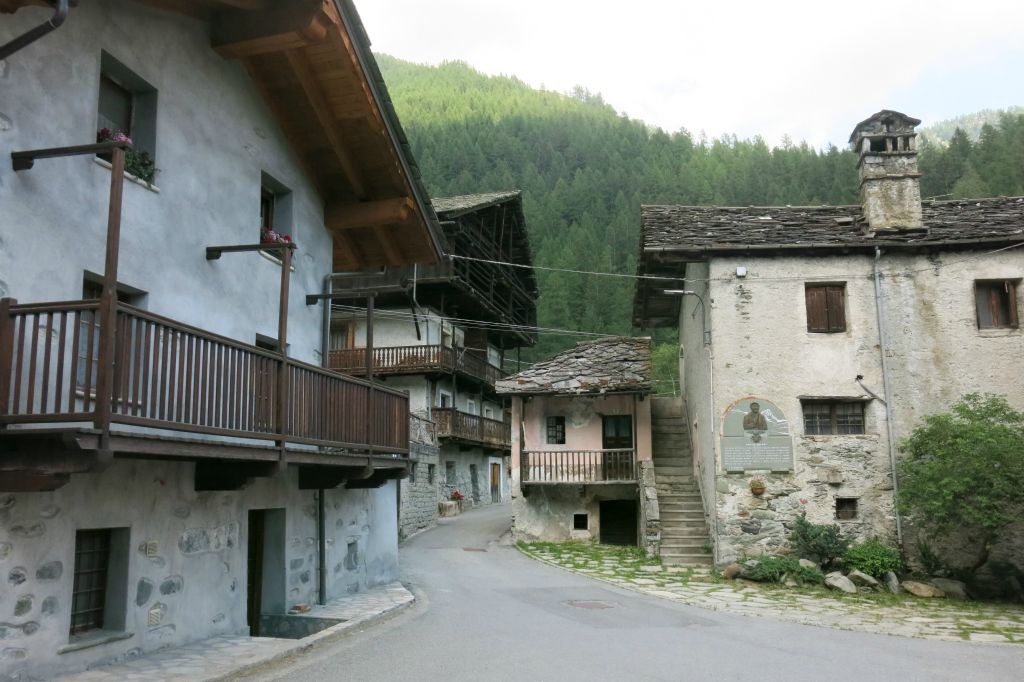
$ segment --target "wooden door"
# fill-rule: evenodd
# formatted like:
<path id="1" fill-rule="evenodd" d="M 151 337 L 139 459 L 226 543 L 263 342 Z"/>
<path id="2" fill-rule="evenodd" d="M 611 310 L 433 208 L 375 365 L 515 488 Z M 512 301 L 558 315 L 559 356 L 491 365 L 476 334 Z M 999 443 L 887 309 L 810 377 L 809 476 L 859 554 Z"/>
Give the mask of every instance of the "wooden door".
<path id="1" fill-rule="evenodd" d="M 260 617 L 262 609 L 264 551 L 265 527 L 265 510 L 250 510 L 248 514 L 248 534 L 247 571 L 248 575 L 247 596 L 247 620 L 250 630 L 250 636 L 258 636 L 260 628 Z"/>
<path id="2" fill-rule="evenodd" d="M 492 462 L 490 466 L 490 483 L 492 503 L 501 503 L 501 467 L 500 463 Z"/>
<path id="3" fill-rule="evenodd" d="M 637 504 L 636 500 L 610 500 L 599 502 L 600 521 L 599 540 L 601 544 L 632 546 L 638 546 L 638 523 Z"/>

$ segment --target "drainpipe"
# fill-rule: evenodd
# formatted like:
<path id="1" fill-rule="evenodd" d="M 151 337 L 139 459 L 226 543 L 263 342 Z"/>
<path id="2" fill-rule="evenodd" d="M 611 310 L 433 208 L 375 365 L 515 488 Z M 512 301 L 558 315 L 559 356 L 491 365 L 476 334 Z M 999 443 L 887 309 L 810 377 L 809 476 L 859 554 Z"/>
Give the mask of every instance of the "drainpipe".
<path id="1" fill-rule="evenodd" d="M 883 311 L 884 300 L 881 289 L 881 274 L 879 269 L 881 253 L 881 249 L 876 246 L 874 264 L 874 288 L 881 360 L 883 387 L 889 455 L 892 475 L 895 520 L 898 545 L 902 547 L 903 543 L 902 520 L 897 505 L 899 497 L 898 480 L 896 466 L 896 444 L 893 425 L 891 388 L 886 356 L 887 344 L 884 310 Z"/>
<path id="2" fill-rule="evenodd" d="M 4 60 L 12 54 L 34 42 L 57 28 L 64 23 L 69 11 L 69 0 L 57 0 L 53 15 L 50 19 L 0 47 L 0 60 Z"/>
<path id="3" fill-rule="evenodd" d="M 326 532 L 325 514 L 326 510 L 324 489 L 320 488 L 316 490 L 317 508 L 317 535 L 318 557 L 318 605 L 326 605 L 327 559 Z M 326 274 L 323 280 L 323 292 L 327 297 L 322 302 L 323 307 L 322 320 L 322 349 L 321 353 L 322 367 L 329 368 L 330 336 L 331 300 L 329 296 L 333 291 L 333 279 L 331 274 Z"/>

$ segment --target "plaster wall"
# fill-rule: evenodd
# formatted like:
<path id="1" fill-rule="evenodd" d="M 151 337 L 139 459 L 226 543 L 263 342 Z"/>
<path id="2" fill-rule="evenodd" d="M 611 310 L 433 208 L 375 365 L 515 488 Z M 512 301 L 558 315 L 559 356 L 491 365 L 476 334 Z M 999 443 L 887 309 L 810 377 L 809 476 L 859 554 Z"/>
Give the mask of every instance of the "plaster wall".
<path id="1" fill-rule="evenodd" d="M 525 439 L 522 446 L 523 450 L 602 450 L 602 416 L 621 415 L 633 416 L 635 446 L 638 460 L 648 460 L 652 458 L 651 442 L 650 401 L 631 394 L 613 394 L 600 396 L 534 396 L 524 405 L 522 426 Z M 546 439 L 546 419 L 550 416 L 565 416 L 565 444 L 547 444 Z"/>
<path id="2" fill-rule="evenodd" d="M 516 497 L 513 502 L 513 532 L 516 540 L 555 542 L 571 540 L 599 541 L 601 535 L 600 502 L 607 500 L 637 500 L 637 487 L 633 485 L 586 486 L 563 486 L 534 486 L 527 497 Z M 588 530 L 573 530 L 574 514 L 588 514 Z"/>
<path id="3" fill-rule="evenodd" d="M 457 325 L 445 322 L 445 317 L 434 309 L 423 306 L 417 306 L 418 319 L 414 320 L 408 307 L 400 308 L 383 308 L 375 310 L 374 327 L 374 347 L 414 346 L 419 345 L 441 345 L 444 341 L 441 327 L 446 326 L 450 329 L 462 329 Z M 356 316 L 351 318 L 355 323 L 355 336 L 354 340 L 356 347 L 366 347 L 366 323 L 365 316 Z M 487 348 L 489 360 L 495 365 L 500 351 L 495 346 L 488 344 Z M 417 321 L 419 328 L 419 335 L 417 338 Z"/>
<path id="4" fill-rule="evenodd" d="M 240 62 L 219 57 L 210 47 L 207 23 L 134 2 L 98 0 L 77 6 L 59 32 L 14 54 L 0 71 L 0 144 L 6 151 L 91 143 L 95 140 L 101 51 L 106 51 L 158 90 L 156 133 L 157 192 L 131 182 L 125 183 L 119 281 L 148 293 L 144 308 L 250 344 L 257 333 L 273 338 L 277 333 L 280 265 L 257 253 L 225 254 L 220 260 L 206 261 L 204 249 L 207 245 L 255 243 L 259 237 L 261 171 L 267 173 L 292 191 L 292 236 L 298 244 L 288 306 L 290 355 L 319 365 L 322 306 L 306 306 L 304 295 L 321 291 L 323 276 L 331 271 L 332 240 L 323 226 L 323 200 L 312 186 Z M 88 156 L 41 160 L 31 170 L 14 173 L 9 164 L 0 165 L 0 294 L 26 302 L 80 299 L 84 272 L 103 272 L 110 171 Z M 1 43 L 37 24 L 46 10 L 28 9 L 5 17 L 0 26 Z M 53 41 L 61 42 L 61 59 L 53 59 Z"/>
<path id="5" fill-rule="evenodd" d="M 61 673 L 130 658 L 156 650 L 222 634 L 247 634 L 247 582 L 248 510 L 283 509 L 283 573 L 267 577 L 267 583 L 283 582 L 283 609 L 301 603 L 315 603 L 317 596 L 316 492 L 298 490 L 296 469 L 279 477 L 257 479 L 248 489 L 230 492 L 194 492 L 192 463 L 116 460 L 104 473 L 74 476 L 69 484 L 55 492 L 0 495 L 0 611 L 0 634 L 4 648 L 3 673 L 45 680 Z M 325 492 L 327 543 L 327 598 L 333 598 L 397 579 L 395 485 L 389 484 L 377 490 L 329 490 Z M 114 620 L 123 618 L 125 638 L 60 654 L 68 644 L 77 529 L 124 528 L 128 538 L 123 581 L 128 606 Z"/>
<path id="6" fill-rule="evenodd" d="M 873 393 L 884 394 L 871 255 L 837 257 L 717 258 L 709 266 L 713 350 L 715 440 L 711 443 L 699 426 L 706 412 L 707 371 L 688 349 L 683 363 L 690 420 L 698 422 L 694 440 L 705 499 L 710 489 L 706 454 L 721 435 L 721 420 L 732 402 L 751 395 L 772 401 L 784 412 L 793 433 L 794 470 L 787 474 L 767 473 L 768 493 L 760 499 L 750 495 L 746 482 L 752 473 L 726 474 L 715 456 L 714 523 L 717 561 L 725 562 L 740 554 L 770 552 L 783 547 L 792 518 L 802 512 L 817 523 L 836 522 L 853 537 L 876 534 L 895 537 L 891 472 L 884 406 L 854 382 L 858 374 Z M 880 262 L 895 440 L 905 438 L 926 414 L 944 411 L 963 394 L 974 391 L 1004 394 L 1018 409 L 1024 406 L 1023 374 L 1013 371 L 1024 348 L 1022 330 L 978 330 L 975 316 L 974 279 L 1019 279 L 1024 272 L 1024 256 L 1009 252 L 1000 254 L 883 255 Z M 865 397 L 865 435 L 849 436 L 804 436 L 800 397 Z M 846 332 L 825 334 L 807 332 L 804 286 L 809 281 L 846 283 Z M 834 521 L 836 497 L 857 497 L 860 512 L 854 521 Z M 684 347 L 690 347 L 698 332 L 684 305 L 681 328 Z M 737 265 L 749 268 L 747 278 L 735 277 Z"/>

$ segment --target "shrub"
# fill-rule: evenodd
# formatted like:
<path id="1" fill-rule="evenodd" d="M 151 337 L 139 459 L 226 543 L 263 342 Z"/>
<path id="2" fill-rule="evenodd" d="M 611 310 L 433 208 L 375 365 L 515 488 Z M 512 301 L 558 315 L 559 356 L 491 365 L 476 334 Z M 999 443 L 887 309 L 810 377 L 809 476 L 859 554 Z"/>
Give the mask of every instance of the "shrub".
<path id="1" fill-rule="evenodd" d="M 807 515 L 803 514 L 795 520 L 794 528 L 790 536 L 790 540 L 797 555 L 815 562 L 820 566 L 825 566 L 835 559 L 844 555 L 848 547 L 848 541 L 842 537 L 838 526 L 834 524 L 815 524 L 806 520 Z"/>
<path id="2" fill-rule="evenodd" d="M 903 564 L 898 549 L 885 543 L 877 537 L 872 537 L 859 544 L 851 545 L 844 555 L 844 562 L 847 567 L 858 570 L 876 578 L 882 578 L 888 570 L 897 573 L 902 572 Z"/>
<path id="3" fill-rule="evenodd" d="M 796 558 L 788 556 L 768 556 L 757 560 L 758 564 L 754 568 L 744 570 L 742 574 L 743 578 L 760 582 L 781 582 L 784 576 L 788 574 L 801 584 L 820 584 L 824 582 L 824 576 L 820 569 L 801 566 Z"/>

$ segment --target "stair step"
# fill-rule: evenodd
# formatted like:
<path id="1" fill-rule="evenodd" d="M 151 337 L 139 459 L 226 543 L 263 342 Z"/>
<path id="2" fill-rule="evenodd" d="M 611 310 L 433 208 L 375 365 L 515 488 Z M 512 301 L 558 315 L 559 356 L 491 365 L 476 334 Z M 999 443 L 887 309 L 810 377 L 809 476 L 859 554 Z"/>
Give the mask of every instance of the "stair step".
<path id="1" fill-rule="evenodd" d="M 709 538 L 705 524 L 702 522 L 684 526 L 675 525 L 668 527 L 663 526 L 661 531 L 663 540 L 671 538 L 700 538 L 706 540 Z"/>
<path id="2" fill-rule="evenodd" d="M 693 565 L 710 565 L 714 562 L 711 554 L 703 553 L 693 553 L 679 554 L 662 552 L 661 557 L 664 565 L 678 566 Z"/>

